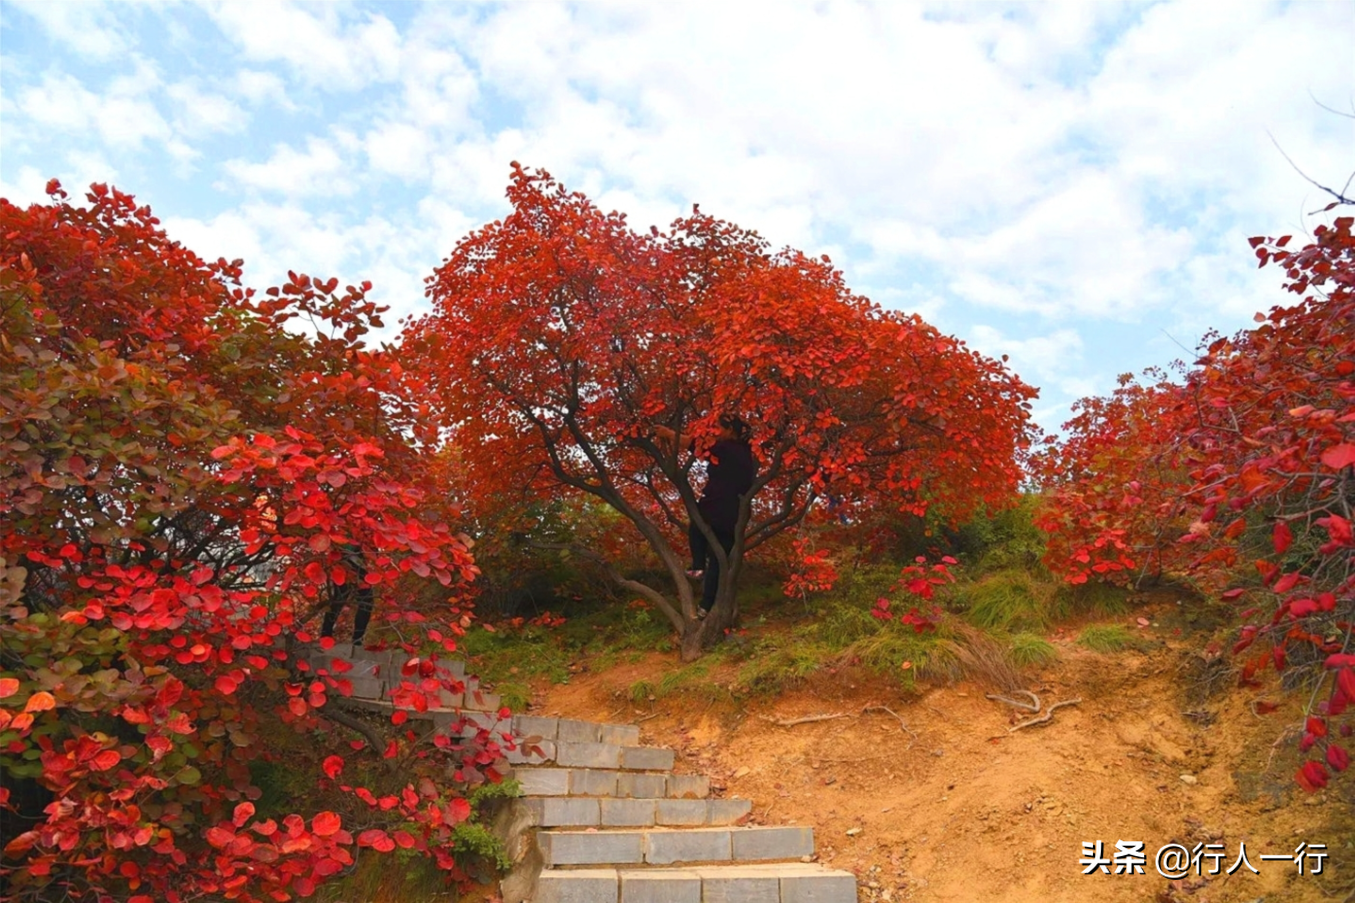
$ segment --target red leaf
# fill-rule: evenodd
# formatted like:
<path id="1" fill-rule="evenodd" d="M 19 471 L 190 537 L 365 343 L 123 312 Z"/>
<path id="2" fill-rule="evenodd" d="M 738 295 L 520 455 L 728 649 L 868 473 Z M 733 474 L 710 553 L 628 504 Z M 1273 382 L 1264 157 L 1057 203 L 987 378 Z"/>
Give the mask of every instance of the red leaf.
<path id="1" fill-rule="evenodd" d="M 1282 595 L 1290 590 L 1299 583 L 1301 579 L 1301 575 L 1296 572 L 1291 572 L 1283 575 L 1274 585 L 1273 590 L 1276 594 Z"/>
<path id="2" fill-rule="evenodd" d="M 331 811 L 322 811 L 312 818 L 312 830 L 315 835 L 322 837 L 331 836 L 340 830 L 342 822 L 339 816 Z"/>
<path id="3" fill-rule="evenodd" d="M 255 813 L 255 806 L 250 802 L 246 801 L 238 804 L 235 808 L 233 814 L 233 824 L 238 828 L 243 826 Z"/>
<path id="4" fill-rule="evenodd" d="M 101 752 L 90 761 L 91 768 L 96 771 L 107 771 L 117 766 L 121 761 L 121 756 L 116 750 L 108 749 Z"/>
<path id="5" fill-rule="evenodd" d="M 1355 668 L 1351 668 L 1347 667 L 1340 670 L 1337 674 L 1336 683 L 1339 690 L 1350 701 L 1355 702 Z"/>
<path id="6" fill-rule="evenodd" d="M 445 809 L 443 818 L 446 823 L 450 825 L 454 825 L 464 821 L 471 815 L 471 808 L 469 802 L 463 798 L 454 798 Z"/>
<path id="7" fill-rule="evenodd" d="M 343 772 L 345 765 L 345 761 L 340 756 L 332 755 L 324 759 L 322 765 L 322 769 L 327 776 L 331 779 L 336 779 Z"/>
<path id="8" fill-rule="evenodd" d="M 0 699 L 9 697 L 16 694 L 20 686 L 20 681 L 14 678 L 6 677 L 0 679 Z"/>
<path id="9" fill-rule="evenodd" d="M 221 826 L 215 826 L 205 831 L 205 838 L 211 845 L 219 849 L 225 848 L 233 841 L 235 836 L 233 832 Z"/>
<path id="10" fill-rule="evenodd" d="M 56 708 L 56 702 L 52 694 L 46 691 L 39 691 L 30 697 L 24 709 L 25 714 L 50 710 Z"/>
<path id="11" fill-rule="evenodd" d="M 407 721 L 409 716 L 407 711 L 400 709 L 393 712 L 391 716 L 391 723 L 396 726 L 402 725 Z"/>
<path id="12" fill-rule="evenodd" d="M 391 852 L 397 844 L 384 830 L 374 828 L 362 832 L 357 839 L 359 846 L 369 846 L 380 852 Z"/>
<path id="13" fill-rule="evenodd" d="M 1343 772 L 1348 768 L 1350 760 L 1348 753 L 1340 746 L 1333 743 L 1328 746 L 1326 754 L 1327 763 L 1337 772 Z"/>
<path id="14" fill-rule="evenodd" d="M 1293 535 L 1291 530 L 1285 522 L 1281 521 L 1276 523 L 1273 532 L 1273 543 L 1276 554 L 1283 554 L 1291 547 L 1293 540 Z"/>
<path id="15" fill-rule="evenodd" d="M 1328 773 L 1321 763 L 1313 761 L 1307 761 L 1295 776 L 1297 781 L 1307 792 L 1313 792 L 1326 786 L 1328 782 Z"/>
<path id="16" fill-rule="evenodd" d="M 1322 463 L 1331 468 L 1338 470 L 1346 466 L 1355 465 L 1355 443 L 1344 443 L 1327 448 L 1321 455 Z"/>

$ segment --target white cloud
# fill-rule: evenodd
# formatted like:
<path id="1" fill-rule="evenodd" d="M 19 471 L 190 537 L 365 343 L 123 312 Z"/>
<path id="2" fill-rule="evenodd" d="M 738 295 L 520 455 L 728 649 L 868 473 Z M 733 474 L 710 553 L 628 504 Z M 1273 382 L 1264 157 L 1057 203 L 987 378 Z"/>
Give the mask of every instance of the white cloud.
<path id="1" fill-rule="evenodd" d="M 250 69 L 240 69 L 231 81 L 231 86 L 236 93 L 254 105 L 260 105 L 266 102 L 271 102 L 286 110 L 294 110 L 295 106 L 289 98 L 284 80 L 274 73 Z"/>
<path id="2" fill-rule="evenodd" d="M 368 159 L 376 170 L 395 175 L 408 180 L 420 178 L 426 174 L 428 165 L 429 141 L 425 131 L 410 123 L 391 122 L 369 132 L 363 142 Z"/>
<path id="3" fill-rule="evenodd" d="M 303 6 L 281 0 L 255 0 L 249 3 L 210 3 L 208 11 L 227 38 L 239 45 L 246 59 L 268 62 L 279 61 L 287 64 L 295 75 L 308 85 L 329 90 L 355 89 L 374 81 L 385 81 L 394 78 L 399 66 L 401 38 L 392 23 L 382 15 L 368 14 L 362 22 L 344 22 L 338 4 Z"/>
<path id="4" fill-rule="evenodd" d="M 66 44 L 81 55 L 103 60 L 117 57 L 128 51 L 128 41 L 108 5 L 90 0 L 79 2 L 52 2 L 48 0 L 10 0 L 11 4 L 38 21 L 46 32 L 56 41 Z"/>
<path id="5" fill-rule="evenodd" d="M 163 141 L 170 137 L 171 131 L 149 96 L 156 79 L 148 67 L 141 66 L 133 74 L 115 79 L 104 94 L 99 94 L 89 90 L 76 78 L 67 74 L 47 73 L 38 85 L 20 89 L 16 107 L 33 122 L 69 132 L 96 131 L 103 141 L 115 148 L 136 148 L 148 139 Z"/>
<path id="6" fill-rule="evenodd" d="M 343 140 L 327 141 L 313 136 L 307 139 L 305 152 L 299 151 L 286 144 L 277 146 L 268 161 L 261 163 L 251 163 L 238 159 L 225 161 L 224 168 L 232 178 L 248 187 L 295 196 L 314 194 L 347 195 L 356 190 L 355 180 L 349 174 L 351 167 L 335 148 L 336 143 L 342 147 Z"/>
<path id="7" fill-rule="evenodd" d="M 177 103 L 179 108 L 175 123 L 178 130 L 193 135 L 216 133 L 236 133 L 244 130 L 248 124 L 248 115 L 232 100 L 221 94 L 204 90 L 191 82 L 185 81 L 173 84 L 166 91 L 169 97 Z"/>

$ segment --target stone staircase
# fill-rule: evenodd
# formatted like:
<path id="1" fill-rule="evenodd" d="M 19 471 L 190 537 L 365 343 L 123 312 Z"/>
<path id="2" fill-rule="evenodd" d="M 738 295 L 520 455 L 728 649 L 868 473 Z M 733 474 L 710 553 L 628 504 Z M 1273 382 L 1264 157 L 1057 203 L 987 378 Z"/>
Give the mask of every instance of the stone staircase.
<path id="1" fill-rule="evenodd" d="M 523 797 L 503 803 L 493 818 L 493 830 L 503 840 L 514 865 L 500 882 L 503 903 L 856 903 L 855 876 L 810 862 L 815 850 L 811 827 L 745 825 L 753 806 L 749 800 L 711 798 L 708 777 L 674 774 L 674 750 L 641 745 L 639 727 L 519 714 L 500 719 L 498 697 L 480 687 L 459 663 L 440 663 L 467 685 L 461 694 L 444 694 L 441 706 L 408 714 L 448 725 L 464 720 L 461 734 L 484 728 L 511 747 L 500 769 L 520 781 Z M 355 703 L 380 710 L 395 710 L 389 691 L 399 684 L 404 654 L 335 648 L 315 656 L 311 664 L 324 668 L 336 656 L 351 662 Z"/>

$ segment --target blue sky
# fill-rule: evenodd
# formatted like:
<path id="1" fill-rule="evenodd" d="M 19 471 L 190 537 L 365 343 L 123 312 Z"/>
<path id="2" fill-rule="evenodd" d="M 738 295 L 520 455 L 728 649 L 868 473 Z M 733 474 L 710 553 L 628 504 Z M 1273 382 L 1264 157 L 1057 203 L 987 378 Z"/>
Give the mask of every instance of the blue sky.
<path id="1" fill-rule="evenodd" d="M 279 283 L 288 270 L 376 283 L 372 296 L 403 316 L 423 309 L 422 280 L 468 231 L 503 214 L 510 161 L 541 167 L 642 227 L 667 224 L 692 206 L 759 231 L 773 243 L 831 255 L 852 287 L 887 307 L 913 311 L 989 355 L 1008 354 L 1015 371 L 1042 389 L 1036 419 L 1054 430 L 1079 396 L 1109 392 L 1118 374 L 1186 356 L 1206 329 L 1245 329 L 1254 312 L 1284 301 L 1274 269 L 1256 271 L 1247 236 L 1310 232 L 1324 197 L 1284 162 L 1270 136 L 1315 179 L 1340 185 L 1355 169 L 1355 121 L 1321 110 L 1355 106 L 1355 4 L 1346 2 L 1117 4 L 613 3 L 115 3 L 0 0 L 0 195 L 20 204 L 41 200 L 44 181 L 57 176 L 69 190 L 107 181 L 149 203 L 172 235 L 205 257 L 244 258 L 250 285 Z"/>

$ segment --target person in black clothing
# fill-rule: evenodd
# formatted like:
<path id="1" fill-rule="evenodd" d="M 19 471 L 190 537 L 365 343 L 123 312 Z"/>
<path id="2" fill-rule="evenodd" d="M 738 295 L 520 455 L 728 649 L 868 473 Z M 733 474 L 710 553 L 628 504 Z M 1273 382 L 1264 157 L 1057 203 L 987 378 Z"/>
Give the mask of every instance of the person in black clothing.
<path id="1" fill-rule="evenodd" d="M 353 547 L 344 547 L 344 563 L 349 574 L 343 585 L 330 583 L 330 605 L 322 621 L 321 637 L 332 637 L 338 617 L 344 607 L 351 603 L 355 603 L 352 644 L 356 647 L 361 645 L 374 607 L 374 595 L 372 587 L 366 580 L 367 575 L 361 552 Z"/>
<path id="2" fill-rule="evenodd" d="M 707 452 L 707 482 L 696 507 L 727 555 L 732 551 L 741 497 L 749 492 L 756 478 L 757 466 L 748 440 L 750 431 L 745 421 L 733 414 L 724 414 L 718 419 L 721 430 L 716 441 Z M 718 588 L 720 568 L 719 561 L 706 536 L 696 523 L 691 523 L 688 533 L 692 556 L 692 567 L 687 574 L 703 580 L 702 597 L 698 617 L 703 619 L 714 605 Z M 671 430 L 660 428 L 658 432 L 661 438 L 687 440 L 686 436 L 674 437 Z"/>

